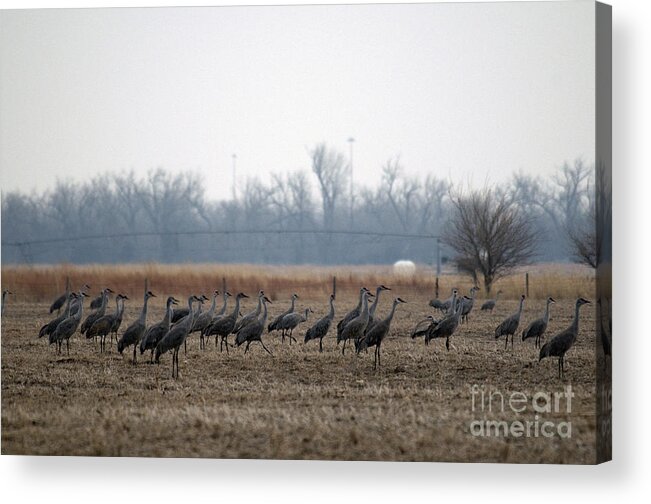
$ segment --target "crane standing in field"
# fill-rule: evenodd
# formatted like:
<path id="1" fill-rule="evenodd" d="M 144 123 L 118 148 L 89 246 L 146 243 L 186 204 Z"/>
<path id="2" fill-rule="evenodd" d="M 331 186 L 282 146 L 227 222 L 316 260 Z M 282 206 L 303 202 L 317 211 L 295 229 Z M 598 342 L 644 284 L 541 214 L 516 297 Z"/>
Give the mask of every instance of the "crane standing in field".
<path id="1" fill-rule="evenodd" d="M 341 340 L 343 341 L 342 352 L 344 356 L 346 343 L 349 339 L 353 339 L 356 348 L 358 345 L 358 341 L 364 334 L 364 332 L 368 324 L 369 317 L 368 298 L 374 296 L 366 289 L 362 294 L 362 309 L 359 315 L 349 322 L 344 328 L 341 334 Z"/>
<path id="2" fill-rule="evenodd" d="M 307 331 L 305 336 L 304 343 L 314 339 L 319 339 L 319 352 L 323 352 L 322 341 L 327 334 L 334 318 L 335 314 L 335 309 L 334 305 L 335 295 L 331 293 L 330 298 L 330 310 L 328 314 L 319 320 L 311 327 Z"/>
<path id="3" fill-rule="evenodd" d="M 481 311 L 488 311 L 492 312 L 495 307 L 500 295 L 502 292 L 502 290 L 498 290 L 494 299 L 489 299 L 484 302 L 481 307 Z"/>
<path id="4" fill-rule="evenodd" d="M 233 297 L 231 293 L 226 290 L 223 294 L 223 303 L 221 308 L 212 318 L 207 326 L 203 329 L 202 334 L 204 340 L 209 339 L 210 335 L 209 334 L 211 328 L 213 324 L 225 316 L 228 300 L 229 297 Z M 205 340 L 204 342 L 204 348 L 205 346 Z"/>
<path id="5" fill-rule="evenodd" d="M 95 321 L 104 316 L 108 300 L 109 293 L 113 293 L 113 291 L 108 287 L 102 290 L 102 303 L 100 307 L 95 311 L 89 314 L 82 324 L 80 330 L 81 334 L 85 334 Z"/>
<path id="6" fill-rule="evenodd" d="M 478 287 L 474 286 L 470 290 L 470 298 L 464 296 L 461 300 L 462 307 L 461 316 L 461 323 L 468 322 L 468 317 L 473 308 L 476 293 L 480 290 Z"/>
<path id="7" fill-rule="evenodd" d="M 156 363 L 160 363 L 160 356 L 168 351 L 172 350 L 172 378 L 178 378 L 179 367 L 178 356 L 180 347 L 184 342 L 187 337 L 192 326 L 194 316 L 193 305 L 195 301 L 200 302 L 201 298 L 193 295 L 188 298 L 188 316 L 184 318 L 174 325 L 164 337 L 160 341 L 156 346 L 154 359 Z"/>
<path id="8" fill-rule="evenodd" d="M 74 294 L 75 297 L 79 299 L 79 304 L 80 306 L 78 311 L 60 323 L 52 334 L 50 340 L 52 342 L 56 342 L 57 346 L 57 354 L 61 354 L 62 341 L 66 341 L 67 352 L 69 355 L 69 339 L 76 331 L 83 315 L 83 299 L 86 295 L 82 290 L 78 294 Z"/>
<path id="9" fill-rule="evenodd" d="M 450 349 L 450 337 L 452 336 L 459 326 L 462 309 L 462 303 L 456 303 L 456 308 L 451 315 L 444 317 L 440 322 L 431 324 L 425 336 L 425 344 L 427 345 L 431 339 L 440 338 L 445 338 L 446 340 L 445 345 L 448 352 Z M 450 305 L 455 307 L 455 300 L 453 300 Z"/>
<path id="10" fill-rule="evenodd" d="M 118 343 L 117 348 L 120 355 L 128 346 L 133 345 L 133 364 L 136 364 L 136 350 L 139 343 L 144 334 L 146 327 L 146 322 L 148 303 L 149 299 L 156 296 L 149 290 L 147 290 L 144 295 L 144 301 L 142 310 L 139 318 L 130 325 L 125 331 Z"/>
<path id="11" fill-rule="evenodd" d="M 296 340 L 293 336 L 293 330 L 300 324 L 307 321 L 309 314 L 313 311 L 308 307 L 303 314 L 294 312 L 283 317 L 283 318 L 280 322 L 280 329 L 283 331 L 289 331 L 288 337 L 291 345 L 292 338 L 295 342 Z"/>
<path id="12" fill-rule="evenodd" d="M 356 307 L 352 310 L 347 313 L 337 324 L 337 344 L 339 344 L 342 340 L 341 336 L 344 329 L 348 323 L 354 319 L 359 316 L 362 307 L 363 301 L 363 297 L 365 292 L 369 292 L 366 287 L 362 287 L 360 290 L 358 303 Z"/>
<path id="13" fill-rule="evenodd" d="M 237 294 L 233 311 L 229 315 L 225 315 L 213 322 L 207 331 L 207 336 L 209 337 L 215 334 L 215 347 L 217 344 L 217 339 L 220 339 L 220 351 L 222 351 L 222 345 L 226 345 L 227 353 L 229 349 L 228 337 L 233 331 L 236 325 L 239 314 L 240 304 L 241 299 L 249 297 L 245 294 L 241 292 Z"/>
<path id="14" fill-rule="evenodd" d="M 372 304 L 369 307 L 369 321 L 366 328 L 365 333 L 367 333 L 372 327 L 376 321 L 375 318 L 375 312 L 377 308 L 379 301 L 380 296 L 382 291 L 390 291 L 391 289 L 383 285 L 381 285 L 376 288 L 375 297 Z"/>
<path id="15" fill-rule="evenodd" d="M 61 309 L 69 298 L 71 293 L 70 288 L 70 283 L 68 275 L 66 278 L 66 289 L 64 293 L 54 300 L 49 309 L 50 314 L 57 310 L 57 315 L 60 315 L 60 311 Z"/>
<path id="16" fill-rule="evenodd" d="M 357 349 L 357 353 L 371 346 L 375 346 L 374 359 L 374 371 L 381 363 L 381 359 L 380 355 L 382 342 L 389 333 L 390 326 L 398 304 L 405 303 L 405 301 L 399 297 L 395 298 L 389 315 L 384 319 L 376 322 L 372 328 L 367 332 L 360 342 Z"/>
<path id="17" fill-rule="evenodd" d="M 164 336 L 169 332 L 171 325 L 171 321 L 173 313 L 173 305 L 177 305 L 179 301 L 172 296 L 168 296 L 166 303 L 166 310 L 163 320 L 147 328 L 140 342 L 140 354 L 142 355 L 146 350 L 150 350 L 150 363 L 153 363 L 153 354 L 157 345 Z"/>
<path id="18" fill-rule="evenodd" d="M 115 313 L 105 315 L 96 320 L 87 331 L 86 334 L 87 339 L 98 337 L 100 338 L 100 352 L 103 353 L 105 349 L 105 342 L 106 336 L 112 332 L 116 324 L 118 329 L 121 322 L 124 309 L 124 300 L 129 298 L 125 295 L 119 294 L 116 297 L 116 309 Z"/>
<path id="19" fill-rule="evenodd" d="M 454 304 L 456 301 L 458 291 L 455 287 L 451 291 L 451 296 L 445 300 L 441 301 L 442 300 L 434 299 L 430 300 L 429 305 L 430 306 L 440 311 L 449 315 L 454 312 L 456 305 Z"/>
<path id="20" fill-rule="evenodd" d="M 556 301 L 551 297 L 547 297 L 545 312 L 542 317 L 531 322 L 527 328 L 522 333 L 522 341 L 531 338 L 535 338 L 535 348 L 539 348 L 541 346 L 541 342 L 548 325 L 550 313 L 550 305 Z"/>
<path id="21" fill-rule="evenodd" d="M 583 298 L 578 298 L 575 305 L 575 315 L 572 324 L 566 329 L 555 336 L 549 341 L 542 346 L 539 355 L 539 361 L 547 357 L 558 357 L 558 364 L 559 378 L 563 379 L 564 373 L 564 359 L 565 355 L 572 347 L 577 339 L 579 326 L 579 310 L 582 305 L 591 303 Z"/>
<path id="22" fill-rule="evenodd" d="M 68 298 L 66 302 L 63 314 L 59 316 L 42 326 L 39 332 L 38 338 L 42 338 L 44 336 L 50 336 L 55 330 L 58 325 L 64 320 L 70 316 L 71 306 L 73 300 L 76 300 L 76 293 L 69 293 Z"/>
<path id="23" fill-rule="evenodd" d="M 234 345 L 239 346 L 246 342 L 244 354 L 248 352 L 249 347 L 252 342 L 256 341 L 260 342 L 263 348 L 269 355 L 273 355 L 265 345 L 262 340 L 262 335 L 264 331 L 267 318 L 267 303 L 271 304 L 271 301 L 264 295 L 260 298 L 263 312 L 261 317 L 250 322 L 238 331 Z"/>
<path id="24" fill-rule="evenodd" d="M 216 300 L 219 295 L 219 290 L 214 290 L 212 298 L 212 304 L 208 310 L 197 315 L 194 319 L 190 334 L 199 331 L 200 333 L 200 349 L 205 349 L 205 343 L 204 332 L 206 328 L 211 322 L 214 316 L 216 307 Z"/>
<path id="25" fill-rule="evenodd" d="M 277 330 L 281 330 L 281 342 L 285 343 L 284 342 L 286 334 L 286 329 L 281 329 L 280 324 L 283 318 L 288 315 L 294 313 L 295 309 L 295 302 L 299 297 L 295 292 L 291 298 L 291 306 L 284 312 L 279 315 L 269 324 L 267 328 L 269 333 Z M 291 338 L 290 341 L 291 344 Z"/>
<path id="26" fill-rule="evenodd" d="M 495 330 L 495 338 L 497 341 L 502 335 L 506 336 L 505 345 L 505 350 L 508 345 L 509 334 L 511 337 L 512 349 L 514 342 L 514 335 L 517 331 L 520 321 L 524 305 L 525 297 L 524 293 L 521 297 L 518 311 L 505 319 Z"/>
<path id="27" fill-rule="evenodd" d="M 423 337 L 436 325 L 441 321 L 436 319 L 431 315 L 427 315 L 423 320 L 419 321 L 412 331 L 410 335 L 412 339 L 423 336 Z"/>
<path id="28" fill-rule="evenodd" d="M 233 334 L 237 334 L 240 330 L 248 324 L 254 321 L 259 317 L 262 310 L 262 300 L 265 296 L 264 291 L 260 290 L 258 294 L 258 301 L 257 308 L 245 314 L 236 324 L 232 331 Z"/>

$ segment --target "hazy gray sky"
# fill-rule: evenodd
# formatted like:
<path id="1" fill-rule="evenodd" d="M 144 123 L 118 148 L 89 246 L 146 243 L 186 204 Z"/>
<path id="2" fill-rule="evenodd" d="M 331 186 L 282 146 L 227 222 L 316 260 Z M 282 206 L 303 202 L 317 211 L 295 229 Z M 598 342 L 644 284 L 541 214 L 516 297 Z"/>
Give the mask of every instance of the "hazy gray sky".
<path id="1" fill-rule="evenodd" d="M 81 180 L 105 171 L 134 169 L 138 174 L 159 166 L 175 171 L 189 169 L 202 172 L 209 197 L 221 198 L 230 196 L 232 153 L 238 156 L 238 178 L 310 167 L 307 149 L 322 140 L 348 153 L 347 137 L 354 136 L 355 181 L 375 183 L 385 159 L 399 153 L 408 173 L 428 172 L 466 182 L 498 181 L 515 170 L 545 174 L 577 156 L 592 162 L 594 147 L 594 2 L 572 2 L 408 5 L 52 10 L 0 11 L 0 165 L 2 189 L 41 190 L 52 185 L 57 177 Z"/>

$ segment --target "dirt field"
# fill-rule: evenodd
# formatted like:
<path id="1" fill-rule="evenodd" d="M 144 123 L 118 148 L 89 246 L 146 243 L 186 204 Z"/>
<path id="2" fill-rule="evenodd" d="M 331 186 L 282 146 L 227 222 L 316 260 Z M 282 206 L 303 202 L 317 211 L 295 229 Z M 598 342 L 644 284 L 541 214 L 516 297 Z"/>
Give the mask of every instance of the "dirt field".
<path id="1" fill-rule="evenodd" d="M 47 304 L 10 301 L 2 321 L 2 454 L 22 454 L 249 458 L 592 463 L 595 459 L 595 321 L 592 306 L 583 307 L 579 340 L 567 356 L 565 381 L 558 380 L 556 359 L 539 362 L 532 342 L 516 340 L 515 349 L 504 350 L 504 340 L 494 341 L 495 325 L 518 308 L 515 300 L 501 300 L 492 315 L 475 310 L 453 338 L 453 348 L 448 353 L 440 339 L 426 347 L 423 341 L 409 338 L 411 327 L 433 310 L 426 305 L 430 296 L 400 286 L 383 295 L 378 314 L 386 314 L 395 295 L 409 301 L 398 309 L 389 338 L 382 345 L 382 368 L 373 371 L 373 352 L 343 355 L 335 342 L 334 326 L 324 342 L 324 353 L 318 353 L 318 342 L 302 343 L 307 324 L 298 331 L 299 344 L 281 344 L 278 335 L 264 336 L 273 358 L 256 343 L 246 356 L 241 347 L 221 354 L 212 342 L 205 351 L 200 350 L 197 334 L 189 338 L 187 355 L 180 354 L 180 380 L 171 380 L 171 355 L 163 355 L 160 366 L 147 364 L 148 354 L 140 356 L 136 366 L 118 354 L 114 343 L 107 354 L 99 354 L 96 343 L 74 335 L 69 355 L 56 356 L 55 348 L 36 336 L 41 325 L 51 319 Z M 527 434 L 521 437 L 473 430 L 483 420 L 518 422 L 571 422 L 571 437 L 547 436 Z M 532 402 L 535 393 L 560 394 L 571 384 L 573 395 L 569 414 L 563 401 L 550 413 L 535 414 Z M 553 306 L 548 336 L 570 325 L 575 299 L 565 298 Z M 327 311 L 327 296 L 315 292 L 301 298 L 298 308 L 313 307 L 315 320 Z M 341 288 L 337 297 L 337 319 L 356 304 L 357 289 Z M 532 300 L 526 303 L 523 324 L 541 315 L 544 301 Z M 160 292 L 149 309 L 150 324 L 162 318 L 164 293 Z M 140 296 L 128 302 L 122 330 L 140 313 Z M 269 317 L 287 309 L 289 293 L 278 292 Z M 515 392 L 518 400 L 515 413 L 508 400 Z M 248 311 L 255 302 L 249 299 L 242 311 Z"/>

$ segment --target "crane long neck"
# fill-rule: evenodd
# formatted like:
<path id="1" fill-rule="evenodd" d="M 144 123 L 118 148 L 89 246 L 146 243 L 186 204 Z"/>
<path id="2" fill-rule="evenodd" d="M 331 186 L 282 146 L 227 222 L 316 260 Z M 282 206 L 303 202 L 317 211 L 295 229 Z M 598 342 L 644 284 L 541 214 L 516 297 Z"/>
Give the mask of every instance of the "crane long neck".
<path id="1" fill-rule="evenodd" d="M 235 306 L 231 316 L 236 319 L 239 315 L 240 301 L 241 298 L 238 296 L 235 301 Z"/>
<path id="2" fill-rule="evenodd" d="M 575 314 L 574 319 L 572 324 L 574 337 L 576 337 L 577 333 L 578 333 L 579 319 L 579 312 L 581 304 L 577 303 L 575 309 Z"/>
<path id="3" fill-rule="evenodd" d="M 376 295 L 374 300 L 369 310 L 369 315 L 374 316 L 375 311 L 377 307 L 380 295 L 382 289 L 378 288 L 376 290 Z"/>
<path id="4" fill-rule="evenodd" d="M 214 314 L 216 308 L 216 304 L 217 294 L 213 294 L 213 297 L 211 306 L 209 310 L 210 315 Z"/>
<path id="5" fill-rule="evenodd" d="M 116 306 L 115 315 L 117 318 L 120 314 L 120 302 L 123 300 L 120 298 L 116 298 Z"/>
<path id="6" fill-rule="evenodd" d="M 292 313 L 294 312 L 295 308 L 295 302 L 296 298 L 293 296 L 292 295 L 291 306 L 289 312 Z"/>
<path id="7" fill-rule="evenodd" d="M 363 302 L 362 315 L 363 319 L 368 319 L 369 315 L 368 298 L 368 296 L 363 296 Z"/>
<path id="8" fill-rule="evenodd" d="M 147 314 L 147 309 L 149 297 L 145 294 L 143 306 L 139 319 L 140 323 L 145 323 Z"/>
<path id="9" fill-rule="evenodd" d="M 103 312 L 105 311 L 108 301 L 108 293 L 107 291 L 103 291 L 101 300 L 100 311 Z"/>
<path id="10" fill-rule="evenodd" d="M 79 309 L 76 313 L 75 316 L 76 320 L 81 320 L 83 312 L 83 296 L 80 296 L 79 301 Z M 70 311 L 70 307 L 69 306 L 68 311 Z"/>
<path id="11" fill-rule="evenodd" d="M 546 307 L 544 315 L 544 321 L 547 322 L 549 321 L 550 309 L 551 302 L 549 300 L 546 305 Z"/>
<path id="12" fill-rule="evenodd" d="M 358 304 L 356 310 L 359 312 L 361 310 L 363 302 L 364 292 L 366 291 L 360 291 L 359 299 Z"/>
<path id="13" fill-rule="evenodd" d="M 263 304 L 262 300 L 262 296 L 259 296 L 258 299 L 258 305 L 255 313 L 256 317 L 259 316 L 262 310 L 262 306 Z"/>
<path id="14" fill-rule="evenodd" d="M 398 301 L 394 301 L 392 308 L 389 314 L 385 320 L 390 323 L 391 322 L 396 310 L 397 306 L 399 303 Z"/>
<path id="15" fill-rule="evenodd" d="M 164 325 L 169 325 L 172 317 L 173 315 L 173 304 L 171 300 L 170 299 L 167 303 L 165 315 L 163 321 Z"/>
<path id="16" fill-rule="evenodd" d="M 333 319 L 335 314 L 334 301 L 334 299 L 330 298 L 330 310 L 328 316 L 331 319 Z"/>
<path id="17" fill-rule="evenodd" d="M 187 327 L 192 327 L 192 325 L 194 318 L 194 313 L 193 308 L 194 298 L 190 297 L 188 301 L 188 307 L 189 311 L 188 315 L 186 319 L 185 318 Z"/>
<path id="18" fill-rule="evenodd" d="M 228 297 L 225 293 L 223 299 L 223 304 L 219 312 L 219 315 L 223 315 L 225 312 L 227 307 L 227 303 Z"/>
<path id="19" fill-rule="evenodd" d="M 263 307 L 263 312 L 262 316 L 261 321 L 262 326 L 264 327 L 265 324 L 267 319 L 267 307 L 266 302 L 263 302 L 261 297 L 260 299 L 260 303 Z"/>

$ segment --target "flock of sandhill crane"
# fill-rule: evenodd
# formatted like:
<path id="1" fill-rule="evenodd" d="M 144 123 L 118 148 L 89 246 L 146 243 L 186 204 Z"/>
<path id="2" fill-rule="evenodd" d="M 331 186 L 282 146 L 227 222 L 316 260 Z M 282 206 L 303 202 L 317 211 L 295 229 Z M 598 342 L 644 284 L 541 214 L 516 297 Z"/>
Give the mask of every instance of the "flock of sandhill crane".
<path id="1" fill-rule="evenodd" d="M 115 298 L 116 307 L 113 313 L 106 313 L 110 294 L 114 291 L 106 287 L 91 303 L 92 312 L 83 320 L 84 300 L 90 287 L 86 284 L 78 292 L 71 292 L 67 283 L 66 292 L 51 304 L 50 313 L 57 311 L 58 316 L 43 326 L 39 332 L 39 338 L 47 336 L 49 343 L 56 345 L 57 353 L 61 353 L 64 341 L 68 352 L 70 338 L 78 331 L 88 339 L 99 340 L 100 352 L 105 352 L 107 337 L 117 342 L 117 348 L 121 355 L 128 347 L 133 347 L 133 362 L 136 363 L 136 352 L 150 352 L 150 362 L 159 363 L 163 353 L 172 352 L 172 377 L 178 378 L 178 356 L 181 345 L 185 350 L 188 336 L 199 332 L 200 348 L 205 349 L 207 341 L 214 336 L 216 345 L 229 352 L 229 347 L 245 345 L 244 354 L 248 352 L 251 343 L 258 342 L 268 354 L 273 355 L 261 339 L 266 329 L 270 333 L 278 331 L 283 342 L 287 339 L 290 345 L 297 341 L 293 334 L 300 324 L 307 322 L 312 310 L 308 308 L 301 312 L 296 311 L 297 294 L 292 294 L 289 308 L 267 324 L 269 299 L 261 289 L 257 296 L 257 308 L 241 316 L 240 301 L 248 296 L 241 292 L 235 295 L 233 310 L 226 311 L 231 292 L 222 292 L 223 301 L 218 311 L 217 304 L 220 291 L 214 290 L 209 310 L 202 311 L 202 303 L 211 300 L 204 295 L 188 297 L 187 308 L 174 308 L 181 302 L 172 296 L 167 297 L 165 314 L 162 320 L 147 327 L 148 300 L 156 295 L 146 288 L 140 316 L 118 337 L 124 314 L 126 295 L 117 294 Z M 388 335 L 397 306 L 407 301 L 396 297 L 387 316 L 382 319 L 375 316 L 382 291 L 392 290 L 381 284 L 373 293 L 365 287 L 360 288 L 358 304 L 336 324 L 336 343 L 342 343 L 342 356 L 348 342 L 352 343 L 357 354 L 374 346 L 374 369 L 381 365 L 381 345 Z M 479 288 L 471 287 L 469 296 L 459 296 L 459 289 L 453 289 L 450 297 L 445 300 L 432 299 L 428 304 L 442 313 L 438 319 L 430 315 L 419 322 L 411 332 L 411 338 L 423 337 L 427 346 L 432 339 L 445 338 L 446 349 L 450 351 L 450 340 L 460 325 L 468 321 Z M 590 302 L 583 298 L 576 299 L 574 319 L 571 325 L 543 344 L 550 316 L 550 305 L 556 302 L 549 296 L 542 317 L 531 322 L 521 333 L 522 341 L 533 339 L 541 360 L 546 357 L 557 357 L 559 378 L 564 377 L 564 357 L 577 340 L 579 324 L 579 307 Z M 323 340 L 329 332 L 335 317 L 335 294 L 329 298 L 329 311 L 305 331 L 304 342 L 319 340 L 319 351 L 323 352 Z M 525 298 L 522 294 L 517 311 L 502 321 L 495 329 L 495 339 L 505 336 L 505 350 L 510 336 L 512 348 L 521 321 Z M 496 297 L 483 303 L 480 310 L 492 312 L 502 291 L 498 291 Z M 11 293 L 7 289 L 3 293 L 3 313 L 6 294 Z M 227 341 L 230 334 L 235 337 L 234 344 Z"/>

